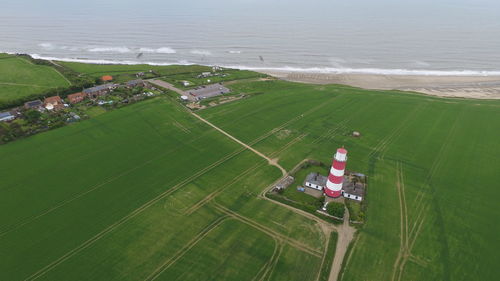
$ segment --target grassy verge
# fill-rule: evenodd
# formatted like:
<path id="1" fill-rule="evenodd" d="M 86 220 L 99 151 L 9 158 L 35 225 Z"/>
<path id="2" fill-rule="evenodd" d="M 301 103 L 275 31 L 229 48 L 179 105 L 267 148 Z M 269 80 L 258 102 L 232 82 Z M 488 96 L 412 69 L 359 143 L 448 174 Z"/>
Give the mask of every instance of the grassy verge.
<path id="1" fill-rule="evenodd" d="M 337 232 L 332 232 L 330 235 L 329 244 L 328 242 L 327 252 L 321 269 L 320 274 L 318 281 L 327 281 L 329 277 L 333 261 L 335 255 L 337 240 L 338 240 L 338 236 Z"/>

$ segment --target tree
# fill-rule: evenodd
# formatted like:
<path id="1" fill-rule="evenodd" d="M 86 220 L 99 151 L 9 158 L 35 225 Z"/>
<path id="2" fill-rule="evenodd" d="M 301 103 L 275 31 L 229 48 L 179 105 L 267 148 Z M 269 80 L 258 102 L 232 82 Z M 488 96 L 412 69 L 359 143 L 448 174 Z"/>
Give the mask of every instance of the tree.
<path id="1" fill-rule="evenodd" d="M 25 112 L 24 115 L 27 121 L 30 121 L 28 122 L 33 123 L 39 120 L 42 114 L 39 111 L 35 110 L 29 110 Z"/>
<path id="2" fill-rule="evenodd" d="M 327 213 L 331 215 L 339 218 L 343 218 L 345 210 L 344 204 L 335 202 L 329 202 L 327 206 Z"/>

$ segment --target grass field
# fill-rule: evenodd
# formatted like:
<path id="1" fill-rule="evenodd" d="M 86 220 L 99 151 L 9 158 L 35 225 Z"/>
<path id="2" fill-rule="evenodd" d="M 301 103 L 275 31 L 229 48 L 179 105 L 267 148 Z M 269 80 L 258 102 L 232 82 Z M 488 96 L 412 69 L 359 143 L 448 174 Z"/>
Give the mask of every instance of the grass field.
<path id="1" fill-rule="evenodd" d="M 282 165 L 289 169 L 306 157 L 327 163 L 337 147 L 344 145 L 349 151 L 348 169 L 368 174 L 367 224 L 361 229 L 345 268 L 342 280 L 496 280 L 500 273 L 498 268 L 500 245 L 500 227 L 495 223 L 500 213 L 496 198 L 500 193 L 498 188 L 500 160 L 500 103 L 496 101 L 484 101 L 434 98 L 413 94 L 362 90 L 343 86 L 318 86 L 277 81 L 232 84 L 236 90 L 251 93 L 264 93 L 245 100 L 204 110 L 201 115 L 245 142 L 252 142 L 265 132 L 276 130 L 274 135 L 257 143 L 254 147 L 273 158 L 279 158 Z M 363 134 L 360 139 L 350 137 L 350 133 L 355 130 Z M 287 137 L 283 138 L 282 130 L 287 132 Z"/>
<path id="2" fill-rule="evenodd" d="M 13 100 L 34 94 L 42 93 L 47 90 L 53 88 L 70 86 L 70 82 L 52 67 L 39 65 L 35 65 L 23 58 L 5 54 L 0 54 L 0 102 Z"/>
<path id="3" fill-rule="evenodd" d="M 115 76 L 117 82 L 123 82 L 136 79 L 135 74 L 139 72 L 146 72 L 152 70 L 161 75 L 179 75 L 185 73 L 210 71 L 211 67 L 196 65 L 188 66 L 178 65 L 158 66 L 142 64 L 144 65 L 128 65 L 106 64 L 99 65 L 93 64 L 88 64 L 72 62 L 58 62 L 58 63 L 75 71 L 94 78 L 99 78 L 105 75 L 110 75 Z"/>
<path id="4" fill-rule="evenodd" d="M 0 280 L 316 280 L 330 269 L 332 252 L 325 252 L 327 237 L 315 222 L 288 209 L 260 197 L 261 192 L 282 175 L 279 170 L 187 112 L 178 104 L 167 97 L 159 97 L 95 116 L 91 119 L 0 146 L 0 252 Z M 497 203 L 500 160 L 500 102 L 434 98 L 413 94 L 362 90 L 344 86 L 319 86 L 276 81 L 245 82 L 230 84 L 234 91 L 252 94 L 248 98 L 199 111 L 200 115 L 273 159 L 289 170 L 306 158 L 329 163 L 336 148 L 343 145 L 349 150 L 348 169 L 368 174 L 368 186 L 366 223 L 359 232 L 345 263 L 342 280 L 496 280 L 499 275 L 500 227 L 496 223 L 500 208 Z M 71 68 L 92 75 L 137 72 L 137 66 L 90 66 L 76 64 Z M 362 138 L 351 138 L 352 130 L 361 131 Z"/>
<path id="5" fill-rule="evenodd" d="M 173 280 L 245 280 L 267 278 L 278 280 L 315 280 L 320 266 L 326 237 L 312 221 L 268 201 L 257 198 L 261 191 L 281 175 L 280 171 L 185 112 L 179 105 L 164 98 L 156 98 L 104 114 L 83 122 L 1 146 L 0 187 L 0 280 Z M 289 279 L 289 269 L 303 267 L 301 274 Z"/>

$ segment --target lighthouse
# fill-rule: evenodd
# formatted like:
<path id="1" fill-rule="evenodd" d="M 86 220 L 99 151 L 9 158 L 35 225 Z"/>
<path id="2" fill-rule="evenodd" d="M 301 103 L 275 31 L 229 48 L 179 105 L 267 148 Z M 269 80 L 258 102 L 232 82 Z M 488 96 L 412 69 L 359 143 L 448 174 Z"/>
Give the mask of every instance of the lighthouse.
<path id="1" fill-rule="evenodd" d="M 345 169 L 347 158 L 347 150 L 343 148 L 339 148 L 334 156 L 332 165 L 324 191 L 327 196 L 335 198 L 342 196 L 342 189 Z"/>

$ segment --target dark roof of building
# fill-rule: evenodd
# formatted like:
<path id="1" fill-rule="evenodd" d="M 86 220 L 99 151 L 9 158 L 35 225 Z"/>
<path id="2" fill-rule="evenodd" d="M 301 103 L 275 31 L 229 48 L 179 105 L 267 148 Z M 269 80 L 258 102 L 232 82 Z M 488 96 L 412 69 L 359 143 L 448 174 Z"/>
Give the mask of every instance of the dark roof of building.
<path id="1" fill-rule="evenodd" d="M 33 100 L 35 101 L 30 101 L 25 103 L 25 106 L 32 108 L 35 107 L 39 107 L 43 105 L 42 101 L 40 100 Z"/>
<path id="2" fill-rule="evenodd" d="M 305 182 L 307 182 L 320 186 L 325 186 L 328 178 L 327 177 L 315 172 L 314 172 L 307 175 Z"/>
<path id="3" fill-rule="evenodd" d="M 138 79 L 134 80 L 131 80 L 127 82 L 126 83 L 127 86 L 133 86 L 145 83 L 142 81 L 144 80 Z"/>
<path id="4" fill-rule="evenodd" d="M 343 188 L 342 186 L 343 191 L 349 194 L 350 194 L 363 197 L 364 195 L 365 187 L 364 189 L 364 184 L 360 183 L 352 184 L 354 183 L 350 182 L 344 181 Z"/>
<path id="5" fill-rule="evenodd" d="M 215 84 L 214 84 L 198 87 L 194 89 L 189 91 L 189 94 L 195 97 L 201 98 L 205 98 L 212 97 L 228 93 L 230 93 L 230 90 L 219 83 Z"/>
<path id="6" fill-rule="evenodd" d="M 114 85 L 116 84 L 110 83 L 106 84 L 100 85 L 90 88 L 84 89 L 83 92 L 87 94 L 89 93 L 98 92 L 104 90 L 108 90 L 116 86 Z"/>

